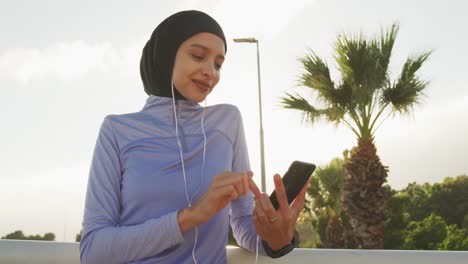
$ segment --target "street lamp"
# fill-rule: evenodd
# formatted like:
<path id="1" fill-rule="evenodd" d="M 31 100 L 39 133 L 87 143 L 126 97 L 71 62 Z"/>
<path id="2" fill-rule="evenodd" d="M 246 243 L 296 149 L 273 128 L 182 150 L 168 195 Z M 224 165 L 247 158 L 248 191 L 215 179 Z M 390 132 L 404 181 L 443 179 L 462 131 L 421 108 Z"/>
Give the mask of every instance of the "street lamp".
<path id="1" fill-rule="evenodd" d="M 262 116 L 262 111 L 261 88 L 260 67 L 259 44 L 259 43 L 257 39 L 253 38 L 236 38 L 232 40 L 237 43 L 256 43 L 257 49 L 257 61 L 258 83 L 258 90 L 260 123 L 260 143 L 261 165 L 261 188 L 262 192 L 266 192 L 265 171 L 264 145 L 264 136 Z"/>

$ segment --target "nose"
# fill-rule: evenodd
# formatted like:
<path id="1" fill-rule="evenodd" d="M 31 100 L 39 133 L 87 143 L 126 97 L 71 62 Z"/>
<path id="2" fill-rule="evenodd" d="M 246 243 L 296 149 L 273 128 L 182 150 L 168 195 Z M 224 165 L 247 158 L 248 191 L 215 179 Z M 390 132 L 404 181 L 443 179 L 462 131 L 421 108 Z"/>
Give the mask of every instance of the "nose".
<path id="1" fill-rule="evenodd" d="M 202 67 L 202 74 L 210 79 L 214 78 L 215 72 L 216 72 L 215 65 L 212 63 L 206 62 L 208 63 L 204 63 Z"/>

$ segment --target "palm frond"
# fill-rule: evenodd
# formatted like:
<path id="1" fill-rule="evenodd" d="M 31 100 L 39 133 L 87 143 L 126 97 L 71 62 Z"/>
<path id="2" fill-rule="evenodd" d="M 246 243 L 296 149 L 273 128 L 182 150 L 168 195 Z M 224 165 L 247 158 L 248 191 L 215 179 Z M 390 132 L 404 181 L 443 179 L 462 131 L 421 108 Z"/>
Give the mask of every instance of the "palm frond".
<path id="1" fill-rule="evenodd" d="M 372 93 L 377 90 L 382 90 L 385 86 L 389 79 L 389 74 L 388 69 L 393 49 L 395 42 L 399 29 L 398 23 L 394 23 L 385 33 L 382 29 L 380 38 L 375 38 L 372 42 L 372 47 L 371 52 L 375 53 L 371 56 L 375 59 L 373 74 L 369 82 L 375 89 L 372 89 Z"/>
<path id="2" fill-rule="evenodd" d="M 373 57 L 374 52 L 372 52 L 373 47 L 371 42 L 368 42 L 361 34 L 357 37 L 342 35 L 340 35 L 335 45 L 335 59 L 337 62 L 344 82 L 351 84 L 353 101 L 354 101 L 359 105 L 365 105 L 370 99 L 372 92 L 369 88 L 373 87 L 370 82 L 371 78 L 374 76 L 373 71 L 375 60 Z"/>
<path id="3" fill-rule="evenodd" d="M 352 88 L 350 84 L 345 81 L 342 81 L 337 87 L 337 88 L 333 90 L 334 103 L 333 106 L 340 108 L 346 109 L 347 108 L 353 107 L 352 92 Z"/>
<path id="4" fill-rule="evenodd" d="M 363 68 L 366 66 L 363 62 L 367 47 L 367 42 L 362 35 L 357 36 L 348 36 L 344 34 L 339 35 L 335 44 L 335 59 L 338 64 L 339 69 L 342 75 L 343 80 L 344 80 L 352 85 L 359 84 L 361 83 L 362 76 Z"/>
<path id="5" fill-rule="evenodd" d="M 425 53 L 412 57 L 407 58 L 400 75 L 398 79 L 391 87 L 384 89 L 381 99 L 382 103 L 391 103 L 394 111 L 405 114 L 410 112 L 414 105 L 418 103 L 428 83 L 427 81 L 420 80 L 416 73 L 422 65 L 430 56 L 431 52 L 425 52 Z"/>
<path id="6" fill-rule="evenodd" d="M 371 102 L 376 91 L 383 88 L 384 84 L 388 81 L 388 67 L 396 37 L 399 29 L 398 24 L 393 24 L 391 28 L 385 32 L 382 31 L 380 38 L 376 38 L 368 40 L 361 34 L 357 36 L 348 36 L 344 34 L 338 36 L 335 46 L 335 59 L 337 62 L 344 81 L 351 85 L 353 93 L 353 100 L 358 105 L 367 105 Z"/>
<path id="7" fill-rule="evenodd" d="M 334 123 L 335 126 L 338 126 L 346 113 L 346 109 L 342 108 L 330 107 L 319 111 L 325 116 L 327 121 L 333 123 Z"/>
<path id="8" fill-rule="evenodd" d="M 319 119 L 322 114 L 322 112 L 311 105 L 309 103 L 306 99 L 301 96 L 297 94 L 296 95 L 292 95 L 286 92 L 286 96 L 281 98 L 281 103 L 284 108 L 293 109 L 301 111 L 303 115 L 303 121 L 310 122 L 311 124 L 315 123 Z"/>
<path id="9" fill-rule="evenodd" d="M 333 102 L 334 98 L 333 90 L 334 84 L 330 76 L 330 72 L 328 67 L 325 62 L 312 51 L 310 51 L 305 57 L 298 59 L 303 65 L 305 72 L 300 76 L 298 84 L 312 89 L 317 92 L 318 100 L 324 103 L 328 103 Z"/>
<path id="10" fill-rule="evenodd" d="M 388 68 L 388 67 L 391 57 L 393 48 L 399 29 L 399 24 L 395 22 L 387 32 L 381 32 L 381 36 L 379 44 L 380 53 L 381 53 L 380 63 L 379 63 L 386 75 Z"/>

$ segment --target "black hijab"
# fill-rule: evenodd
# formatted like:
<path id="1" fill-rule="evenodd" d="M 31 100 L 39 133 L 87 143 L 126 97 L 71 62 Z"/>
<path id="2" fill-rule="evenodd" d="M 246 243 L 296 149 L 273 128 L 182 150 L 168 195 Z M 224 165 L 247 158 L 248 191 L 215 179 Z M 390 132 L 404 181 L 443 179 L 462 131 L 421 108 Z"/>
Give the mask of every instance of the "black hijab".
<path id="1" fill-rule="evenodd" d="M 144 87 L 145 92 L 149 95 L 153 95 L 172 98 L 171 85 L 172 74 L 176 53 L 180 45 L 186 40 L 197 33 L 204 32 L 212 33 L 220 37 L 224 42 L 226 52 L 227 48 L 225 37 L 222 29 L 218 23 L 210 16 L 200 11 L 191 10 L 176 13 L 168 17 L 156 27 L 143 50 L 140 63 L 140 72 Z M 175 88 L 174 90 L 175 99 L 185 99 Z"/>

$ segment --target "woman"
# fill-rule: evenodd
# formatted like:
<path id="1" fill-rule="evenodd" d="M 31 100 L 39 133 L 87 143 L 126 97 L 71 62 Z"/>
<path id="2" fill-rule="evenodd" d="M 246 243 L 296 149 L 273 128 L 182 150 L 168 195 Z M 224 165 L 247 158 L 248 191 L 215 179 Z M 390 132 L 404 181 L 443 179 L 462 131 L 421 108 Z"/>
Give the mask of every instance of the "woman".
<path id="1" fill-rule="evenodd" d="M 142 110 L 135 113 L 107 116 L 103 121 L 96 144 L 89 177 L 83 224 L 83 236 L 80 246 L 81 263 L 226 263 L 226 248 L 229 221 L 232 227 L 234 236 L 241 246 L 251 251 L 258 250 L 260 254 L 275 257 L 282 256 L 291 250 L 296 219 L 304 203 L 305 187 L 291 208 L 287 203 L 279 175 L 275 175 L 275 184 L 281 207 L 278 212 L 273 209 L 266 194 L 261 194 L 251 179 L 253 174 L 249 170 L 249 162 L 240 112 L 233 105 L 217 105 L 203 108 L 200 104 L 218 83 L 227 48 L 224 33 L 216 21 L 206 14 L 198 11 L 183 11 L 168 17 L 155 30 L 143 50 L 140 69 L 145 91 L 149 96 Z M 257 196 L 257 203 L 254 211 L 252 191 Z M 258 243 L 257 234 L 261 237 L 262 242 Z"/>

